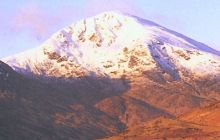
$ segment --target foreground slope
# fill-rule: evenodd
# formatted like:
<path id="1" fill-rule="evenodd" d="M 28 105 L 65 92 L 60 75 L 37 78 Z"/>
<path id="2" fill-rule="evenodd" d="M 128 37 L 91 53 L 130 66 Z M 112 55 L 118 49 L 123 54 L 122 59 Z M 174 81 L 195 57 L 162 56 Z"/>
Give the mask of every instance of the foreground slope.
<path id="1" fill-rule="evenodd" d="M 209 106 L 203 108 L 195 109 L 194 110 L 190 112 L 180 116 L 179 119 L 184 120 L 188 122 L 191 122 L 199 124 L 206 125 L 220 126 L 220 103 L 217 103 L 213 104 Z"/>
<path id="2" fill-rule="evenodd" d="M 104 140 L 125 140 L 123 139 L 130 140 L 162 140 L 166 139 L 171 140 L 184 140 L 182 139 L 191 140 L 199 140 L 197 139 L 206 140 L 216 140 L 220 138 L 220 127 L 214 126 L 207 126 L 199 124 L 196 124 L 178 120 L 174 120 L 165 118 L 157 118 L 155 120 L 141 124 L 142 125 L 137 125 L 128 129 L 122 133 L 118 134 L 120 135 L 104 138 Z"/>
<path id="3" fill-rule="evenodd" d="M 116 136 L 105 138 L 107 140 L 121 140 L 125 139 L 130 140 L 142 140 L 149 139 L 147 140 L 156 139 L 176 139 L 174 140 L 185 139 L 195 140 L 199 139 L 210 140 L 220 139 L 220 127 L 219 123 L 220 113 L 220 107 L 218 102 L 214 104 L 206 107 L 200 108 L 180 116 L 178 119 L 171 119 L 163 118 L 161 117 L 151 121 L 142 123 L 142 124 L 134 126 L 128 129 L 122 133 Z"/>

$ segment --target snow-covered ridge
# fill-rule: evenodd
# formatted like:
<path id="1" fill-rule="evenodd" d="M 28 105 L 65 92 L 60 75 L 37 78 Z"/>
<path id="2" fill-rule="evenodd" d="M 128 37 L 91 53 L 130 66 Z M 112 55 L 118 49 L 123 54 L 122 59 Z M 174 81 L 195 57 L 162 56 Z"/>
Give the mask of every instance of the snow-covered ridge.
<path id="1" fill-rule="evenodd" d="M 39 47 L 22 53 L 17 55 L 4 58 L 3 61 L 10 65 L 14 69 L 19 72 L 26 74 L 32 74 L 56 77 L 79 77 L 89 75 L 119 77 L 130 74 L 139 74 L 144 71 L 152 70 L 158 67 L 158 66 L 177 80 L 180 78 L 179 70 L 183 68 L 199 75 L 205 75 L 211 72 L 217 75 L 220 73 L 220 59 L 218 55 L 220 53 L 205 45 L 188 38 L 182 35 L 160 26 L 150 21 L 144 20 L 136 17 L 115 12 L 106 12 L 99 15 L 75 23 L 59 31 L 55 34 Z M 210 71 L 206 72 L 208 67 Z"/>

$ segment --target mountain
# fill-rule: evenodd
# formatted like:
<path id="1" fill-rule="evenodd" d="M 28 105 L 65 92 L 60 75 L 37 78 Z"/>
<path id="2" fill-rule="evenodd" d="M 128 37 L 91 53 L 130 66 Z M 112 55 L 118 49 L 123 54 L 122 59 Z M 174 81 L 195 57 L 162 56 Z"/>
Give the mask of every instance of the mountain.
<path id="1" fill-rule="evenodd" d="M 127 129 L 131 129 L 135 126 L 154 122 L 154 120 L 162 117 L 164 121 L 172 122 L 176 125 L 182 124 L 177 118 L 199 107 L 203 107 L 220 101 L 220 53 L 217 51 L 201 43 L 193 40 L 183 35 L 168 29 L 157 24 L 131 15 L 114 12 L 106 12 L 96 16 L 82 20 L 62 29 L 53 35 L 39 47 L 2 59 L 3 62 L 0 70 L 7 66 L 6 71 L 0 81 L 7 79 L 7 82 L 0 82 L 1 91 L 5 94 L 0 100 L 1 105 L 4 110 L 1 114 L 0 121 L 5 123 L 0 127 L 2 139 L 30 139 L 34 137 L 38 139 L 96 139 L 119 134 Z M 14 97 L 6 100 L 5 90 L 7 94 L 13 94 Z M 8 78 L 8 72 L 10 72 L 16 77 Z"/>
<path id="2" fill-rule="evenodd" d="M 149 70 L 153 70 L 159 67 L 172 79 L 178 80 L 184 72 L 198 76 L 208 76 L 212 71 L 212 75 L 218 75 L 220 70 L 219 65 L 219 57 L 220 53 L 200 43 L 146 20 L 141 19 L 137 17 L 122 14 L 115 12 L 107 12 L 97 16 L 82 20 L 71 25 L 59 31 L 39 47 L 14 56 L 3 59 L 5 63 L 9 64 L 12 68 L 21 73 L 28 74 L 43 75 L 49 77 L 78 77 L 91 75 L 100 76 L 120 77 L 123 75 L 131 75 L 128 73 L 140 73 Z M 209 71 L 205 70 L 209 67 Z"/>

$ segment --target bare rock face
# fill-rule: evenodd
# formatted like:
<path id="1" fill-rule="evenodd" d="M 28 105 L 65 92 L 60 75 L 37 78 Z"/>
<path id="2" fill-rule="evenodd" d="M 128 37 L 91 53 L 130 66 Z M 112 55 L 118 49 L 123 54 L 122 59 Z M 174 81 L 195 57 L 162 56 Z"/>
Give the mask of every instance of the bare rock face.
<path id="1" fill-rule="evenodd" d="M 0 65 L 0 102 L 3 115 L 0 116 L 0 131 L 0 138 L 5 139 L 30 139 L 34 137 L 37 139 L 96 139 L 118 134 L 125 129 L 129 129 L 136 125 L 151 121 L 153 125 L 155 119 L 163 116 L 162 122 L 167 121 L 178 127 L 185 123 L 175 119 L 179 116 L 191 111 L 195 108 L 209 105 L 220 100 L 220 61 L 219 52 L 214 50 L 203 44 L 149 21 L 134 16 L 121 14 L 114 12 L 107 12 L 75 23 L 57 32 L 43 44 L 37 48 L 12 56 L 3 59 Z M 181 132 L 175 133 L 184 136 L 188 130 L 184 127 L 184 133 Z M 197 135 L 201 132 L 193 131 L 192 135 Z M 173 131 L 166 130 L 165 133 Z"/>

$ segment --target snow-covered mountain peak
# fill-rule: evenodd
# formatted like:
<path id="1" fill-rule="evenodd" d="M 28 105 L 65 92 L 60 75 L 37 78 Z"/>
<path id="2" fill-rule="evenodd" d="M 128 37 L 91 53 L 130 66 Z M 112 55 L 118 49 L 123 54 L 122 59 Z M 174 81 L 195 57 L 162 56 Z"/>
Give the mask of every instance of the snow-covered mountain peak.
<path id="1" fill-rule="evenodd" d="M 2 60 L 19 72 L 33 75 L 42 75 L 52 77 L 79 77 L 89 75 L 119 77 L 126 75 L 141 74 L 145 71 L 153 70 L 159 68 L 176 80 L 181 78 L 180 70 L 183 69 L 199 75 L 210 74 L 206 70 L 207 66 L 214 74 L 219 74 L 220 70 L 220 64 L 218 52 L 202 44 L 173 31 L 167 29 L 155 23 L 130 15 L 112 11 L 110 12 L 105 12 L 97 16 L 82 20 L 60 30 L 39 47 L 22 53 L 17 55 L 6 58 Z M 200 66 L 202 64 L 204 68 Z"/>

